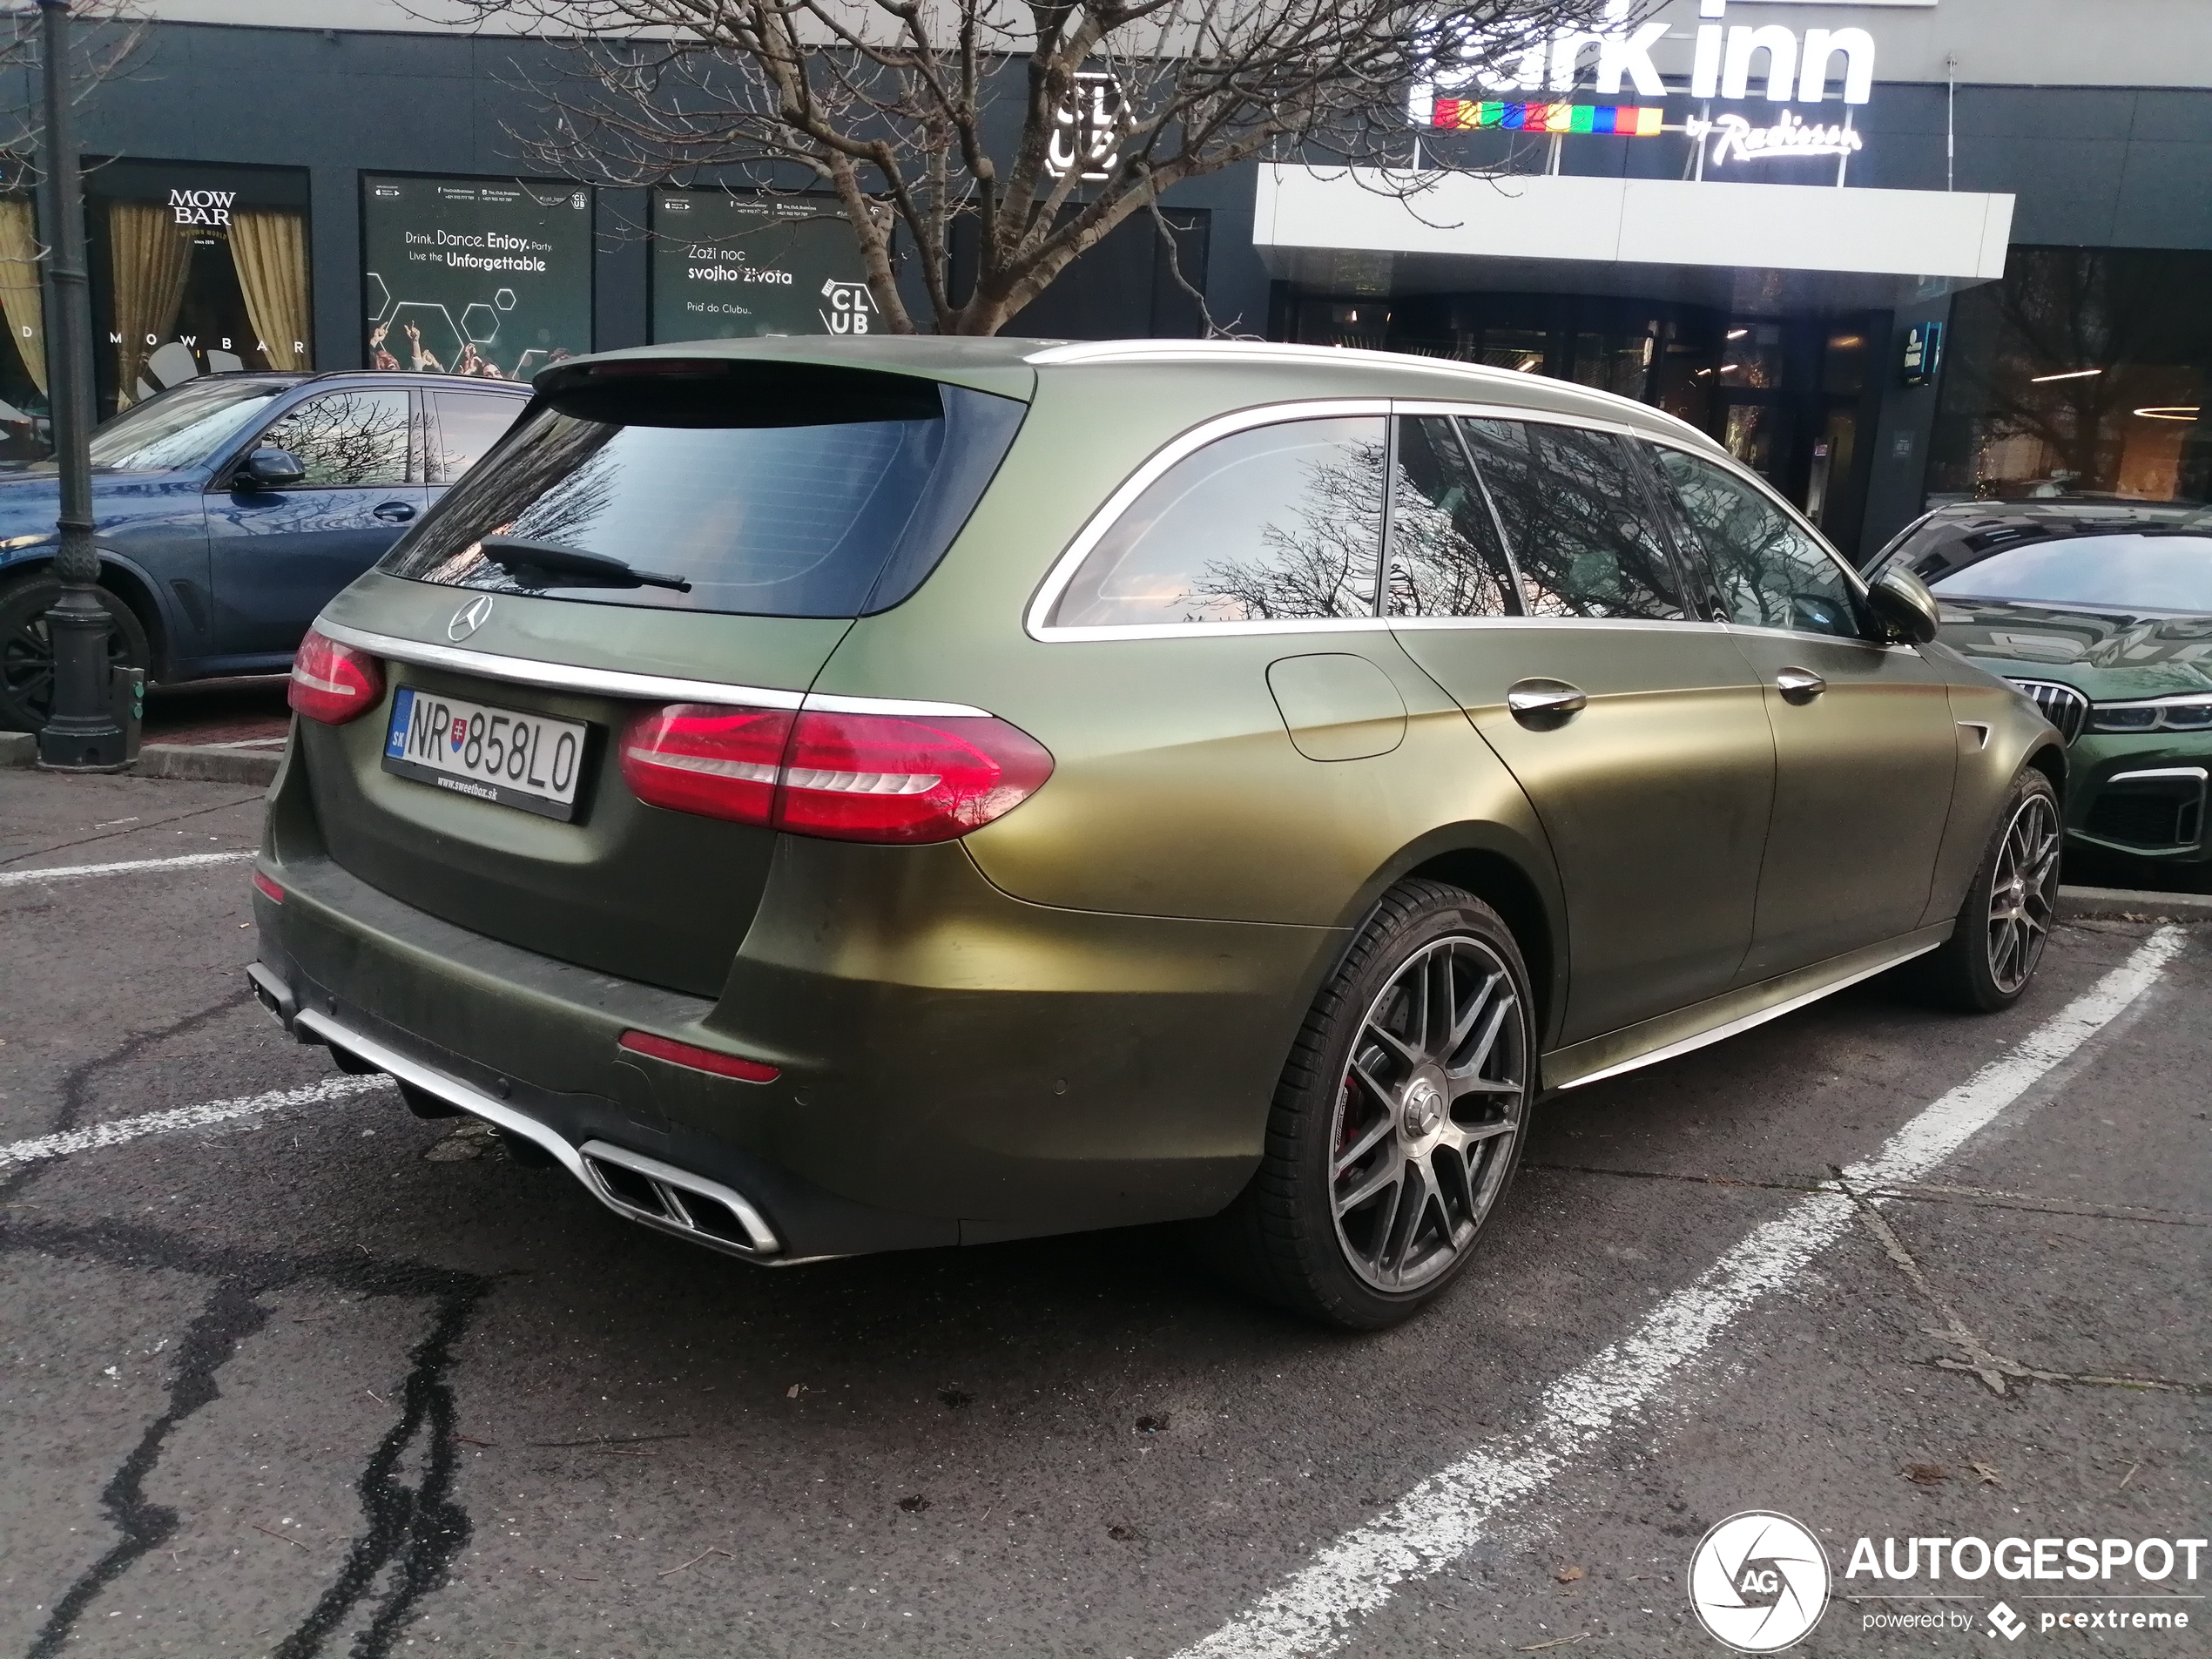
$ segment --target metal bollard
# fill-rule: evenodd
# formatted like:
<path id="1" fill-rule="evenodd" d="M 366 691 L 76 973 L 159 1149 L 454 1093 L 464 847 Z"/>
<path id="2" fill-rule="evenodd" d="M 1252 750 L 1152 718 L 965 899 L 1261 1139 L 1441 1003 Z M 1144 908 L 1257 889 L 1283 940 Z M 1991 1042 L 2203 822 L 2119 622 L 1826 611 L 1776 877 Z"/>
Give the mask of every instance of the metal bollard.
<path id="1" fill-rule="evenodd" d="M 145 668 L 116 667 L 111 671 L 111 716 L 123 733 L 121 760 L 126 764 L 136 760 L 140 752 L 146 674 Z"/>

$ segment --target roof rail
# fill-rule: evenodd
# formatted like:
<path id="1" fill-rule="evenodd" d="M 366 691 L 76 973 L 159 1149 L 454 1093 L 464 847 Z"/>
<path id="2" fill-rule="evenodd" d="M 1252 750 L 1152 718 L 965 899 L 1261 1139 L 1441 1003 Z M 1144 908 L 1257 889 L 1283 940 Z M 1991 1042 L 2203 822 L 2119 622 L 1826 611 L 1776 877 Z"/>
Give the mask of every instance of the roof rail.
<path id="1" fill-rule="evenodd" d="M 1022 361 L 1032 366 L 1069 366 L 1117 363 L 1232 361 L 1307 365 L 1345 364 L 1444 374 L 1490 386 L 1528 381 L 1526 372 L 1418 354 L 1353 347 L 1219 340 L 1147 340 L 1061 342 L 1027 354 Z M 1696 436 L 1703 446 L 1714 443 L 1710 435 L 1658 407 L 1578 382 L 1551 381 L 1598 402 L 1623 406 Z"/>

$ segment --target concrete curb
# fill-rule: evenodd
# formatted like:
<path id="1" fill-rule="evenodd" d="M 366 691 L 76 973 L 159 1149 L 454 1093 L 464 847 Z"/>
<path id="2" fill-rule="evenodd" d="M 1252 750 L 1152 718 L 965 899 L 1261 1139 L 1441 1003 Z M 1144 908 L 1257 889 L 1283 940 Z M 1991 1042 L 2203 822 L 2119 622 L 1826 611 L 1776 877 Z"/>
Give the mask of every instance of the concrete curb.
<path id="1" fill-rule="evenodd" d="M 2060 889 L 2058 909 L 2060 920 L 2109 919 L 2191 922 L 2212 921 L 2212 895 L 2207 895 L 2067 886 Z"/>
<path id="2" fill-rule="evenodd" d="M 172 779 L 216 781 L 266 786 L 273 781 L 281 760 L 280 753 L 194 745 L 152 744 L 144 745 L 130 770 L 137 776 Z"/>
<path id="3" fill-rule="evenodd" d="M 144 745 L 128 771 L 134 775 L 167 779 L 214 781 L 266 786 L 273 781 L 281 759 L 280 752 L 260 752 L 200 745 L 153 744 Z M 30 768 L 37 763 L 37 738 L 34 733 L 0 732 L 0 768 Z"/>

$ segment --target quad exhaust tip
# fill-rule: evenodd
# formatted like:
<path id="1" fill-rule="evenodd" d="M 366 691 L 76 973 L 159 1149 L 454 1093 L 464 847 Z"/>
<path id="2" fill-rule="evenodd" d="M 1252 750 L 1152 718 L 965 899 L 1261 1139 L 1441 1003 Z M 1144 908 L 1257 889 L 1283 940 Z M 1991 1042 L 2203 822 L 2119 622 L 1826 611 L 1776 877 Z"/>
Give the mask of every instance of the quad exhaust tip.
<path id="1" fill-rule="evenodd" d="M 577 1150 L 583 1180 L 602 1202 L 627 1217 L 643 1224 L 673 1232 L 713 1249 L 754 1258 L 772 1254 L 779 1247 L 774 1234 L 746 1199 L 723 1184 L 640 1154 L 594 1139 Z"/>

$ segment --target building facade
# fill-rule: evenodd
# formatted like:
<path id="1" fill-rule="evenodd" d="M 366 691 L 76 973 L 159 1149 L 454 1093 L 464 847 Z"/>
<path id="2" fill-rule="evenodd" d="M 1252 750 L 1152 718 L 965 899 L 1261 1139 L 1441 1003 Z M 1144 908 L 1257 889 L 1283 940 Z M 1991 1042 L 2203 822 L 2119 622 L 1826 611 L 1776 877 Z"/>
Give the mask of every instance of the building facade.
<path id="1" fill-rule="evenodd" d="M 1710 432 L 1805 508 L 1847 551 L 1870 551 L 1929 503 L 1969 496 L 2098 493 L 2158 499 L 2212 497 L 2212 437 L 2202 393 L 2212 368 L 2212 10 L 2201 0 L 1669 0 L 1407 92 L 1405 166 L 1361 173 L 1274 165 L 1243 166 L 1179 188 L 1169 200 L 1173 258 L 1150 222 L 1123 227 L 1013 322 L 1011 331 L 1059 338 L 1197 334 L 1204 318 L 1251 335 L 1445 355 L 1575 380 L 1658 404 Z M 732 334 L 865 332 L 877 322 L 842 221 L 819 199 L 685 180 L 684 188 L 610 188 L 528 173 L 516 138 L 540 118 L 523 85 L 561 50 L 541 41 L 443 29 L 392 0 L 155 0 L 148 41 L 130 71 L 94 91 L 81 113 L 102 407 L 111 410 L 194 374 L 235 368 L 407 367 L 515 377 L 580 351 Z M 14 354 L 0 353 L 0 417 L 17 454 L 34 448 L 45 382 L 36 215 L 27 192 L 0 178 L 0 302 Z"/>

